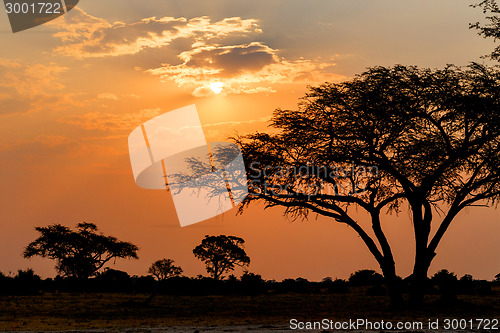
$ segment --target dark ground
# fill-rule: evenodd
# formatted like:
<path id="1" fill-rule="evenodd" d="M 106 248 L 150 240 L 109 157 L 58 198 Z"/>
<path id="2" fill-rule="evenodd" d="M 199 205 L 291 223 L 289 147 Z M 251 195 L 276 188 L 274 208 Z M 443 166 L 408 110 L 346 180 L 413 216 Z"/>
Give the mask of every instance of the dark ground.
<path id="1" fill-rule="evenodd" d="M 318 321 L 326 318 L 339 321 L 352 319 L 365 318 L 370 320 L 411 321 L 420 320 L 427 323 L 429 319 L 444 318 L 472 319 L 477 318 L 500 318 L 500 291 L 495 289 L 491 295 L 460 295 L 456 304 L 445 306 L 439 302 L 439 295 L 433 295 L 426 298 L 426 307 L 417 311 L 404 310 L 390 311 L 387 296 L 367 296 L 362 286 L 343 294 L 326 293 L 308 294 L 293 293 L 246 296 L 184 296 L 156 295 L 148 305 L 144 303 L 150 294 L 104 293 L 47 293 L 31 296 L 0 296 L 0 330 L 11 331 L 23 331 L 38 330 L 43 331 L 93 329 L 115 329 L 121 331 L 125 328 L 150 328 L 187 327 L 191 328 L 214 327 L 230 326 L 253 327 L 287 327 L 292 317 L 302 321 Z M 145 331 L 140 329 L 131 331 Z"/>

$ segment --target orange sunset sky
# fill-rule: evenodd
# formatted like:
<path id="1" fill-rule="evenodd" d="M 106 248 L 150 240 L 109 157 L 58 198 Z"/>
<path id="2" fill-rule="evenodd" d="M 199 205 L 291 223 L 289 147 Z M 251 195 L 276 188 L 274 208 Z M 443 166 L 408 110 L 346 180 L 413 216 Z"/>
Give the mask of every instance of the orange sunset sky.
<path id="1" fill-rule="evenodd" d="M 345 278 L 356 269 L 379 269 L 360 239 L 349 228 L 322 217 L 293 222 L 283 217 L 281 207 L 265 210 L 258 204 L 237 217 L 235 208 L 221 216 L 188 227 L 180 228 L 170 195 L 164 191 L 145 190 L 135 186 L 128 155 L 127 136 L 136 126 L 155 116 L 186 105 L 196 104 L 207 140 L 226 140 L 231 134 L 264 131 L 274 108 L 294 108 L 308 85 L 349 79 L 369 66 L 403 64 L 437 68 L 447 64 L 466 65 L 471 61 L 489 62 L 479 57 L 493 50 L 494 44 L 468 29 L 468 24 L 482 19 L 482 11 L 468 7 L 472 0 L 411 0 L 320 0 L 214 1 L 182 0 L 145 1 L 125 0 L 82 0 L 74 10 L 45 25 L 13 34 L 4 10 L 0 15 L 0 271 L 6 274 L 30 267 L 43 277 L 55 277 L 54 262 L 47 259 L 22 259 L 21 252 L 37 235 L 33 227 L 57 223 L 73 226 L 80 221 L 94 222 L 106 233 L 140 246 L 139 261 L 118 260 L 113 268 L 125 270 L 130 274 L 145 275 L 151 262 L 163 258 L 173 258 L 189 277 L 205 273 L 203 264 L 194 258 L 192 250 L 206 234 L 228 234 L 243 237 L 252 262 L 249 270 L 269 279 L 302 278 L 319 280 L 327 276 Z M 500 270 L 500 211 L 492 208 L 470 208 L 458 217 L 440 245 L 430 273 L 445 267 L 461 276 L 467 273 L 477 278 L 492 279 Z M 396 255 L 398 274 L 405 276 L 410 273 L 413 261 L 412 226 L 405 210 L 400 216 L 387 216 L 384 225 Z M 215 80 L 224 83 L 223 93 L 216 95 L 208 88 Z"/>

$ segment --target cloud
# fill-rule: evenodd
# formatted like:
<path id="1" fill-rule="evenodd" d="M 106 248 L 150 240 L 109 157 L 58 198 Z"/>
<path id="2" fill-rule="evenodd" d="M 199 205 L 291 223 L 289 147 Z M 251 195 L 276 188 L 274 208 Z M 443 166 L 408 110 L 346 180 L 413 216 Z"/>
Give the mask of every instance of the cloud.
<path id="1" fill-rule="evenodd" d="M 59 107 L 67 102 L 69 94 L 60 94 L 64 87 L 59 81 L 60 74 L 68 69 L 54 63 L 44 64 L 25 64 L 6 59 L 0 58 L 0 102 L 2 106 L 0 109 L 0 115 L 2 115 L 39 110 L 49 103 L 55 107 Z"/>
<path id="2" fill-rule="evenodd" d="M 253 72 L 258 71 L 271 64 L 279 62 L 279 58 L 276 54 L 276 51 L 267 46 L 260 43 L 255 42 L 247 45 L 225 46 L 224 47 L 212 46 L 200 47 L 188 52 L 182 52 L 179 56 L 184 62 L 182 67 L 193 68 L 206 68 L 210 70 L 215 69 L 218 74 L 222 77 L 229 77 L 241 74 L 245 72 Z"/>
<path id="3" fill-rule="evenodd" d="M 40 135 L 36 137 L 34 141 L 38 142 L 47 147 L 52 148 L 60 146 L 68 143 L 72 141 L 65 136 L 63 135 Z"/>
<path id="4" fill-rule="evenodd" d="M 223 94 L 240 94 L 271 93 L 276 91 L 275 85 L 295 83 L 304 84 L 314 84 L 326 81 L 339 81 L 347 79 L 347 77 L 333 73 L 334 62 L 299 58 L 287 59 L 280 56 L 280 50 L 255 40 L 255 35 L 263 33 L 258 20 L 235 17 L 214 21 L 206 16 L 191 18 L 153 17 L 130 23 L 119 22 L 109 23 L 102 19 L 91 16 L 78 8 L 55 21 L 53 27 L 60 30 L 53 35 L 60 39 L 62 44 L 54 50 L 58 53 L 81 59 L 93 57 L 111 57 L 137 54 L 147 49 L 156 48 L 164 48 L 179 40 L 183 41 L 165 53 L 165 64 L 151 66 L 147 69 L 135 67 L 158 76 L 164 81 L 173 81 L 180 87 L 195 96 L 200 97 L 213 94 L 210 85 L 218 80 L 224 84 Z M 182 44 L 182 50 L 175 50 Z"/>
<path id="5" fill-rule="evenodd" d="M 162 112 L 160 108 L 154 109 L 145 109 L 135 113 L 116 114 L 99 112 L 91 112 L 81 115 L 73 115 L 64 117 L 58 120 L 61 123 L 77 126 L 86 130 L 95 130 L 111 132 L 109 135 L 105 136 L 100 135 L 88 137 L 82 137 L 82 141 L 95 141 L 121 139 L 128 136 L 129 132 L 146 121 L 160 115 Z M 261 117 L 257 119 L 236 121 L 227 121 L 207 124 L 203 124 L 204 130 L 208 138 L 222 140 L 235 133 L 238 128 L 245 131 L 245 126 L 260 123 L 265 123 L 269 121 L 271 117 Z M 172 133 L 184 135 L 193 128 L 188 126 L 168 130 Z M 43 140 L 45 137 L 39 138 L 38 142 L 49 142 Z M 50 138 L 55 144 L 58 137 Z"/>
<path id="6" fill-rule="evenodd" d="M 271 120 L 271 116 L 267 116 L 265 117 L 261 117 L 257 119 L 248 120 L 236 121 L 227 121 L 215 123 L 205 124 L 204 123 L 203 127 L 233 127 L 239 125 L 245 125 L 263 122 L 267 122 Z"/>
<path id="7" fill-rule="evenodd" d="M 45 153 L 50 150 L 57 150 L 66 152 L 75 147 L 76 141 L 64 135 L 52 134 L 42 134 L 32 138 L 26 139 L 12 140 L 7 143 L 0 143 L 0 152 L 8 152 L 13 153 L 20 152 L 28 156 L 29 156 L 30 149 L 33 149 L 31 153 L 34 154 L 35 150 L 38 153 Z"/>
<path id="8" fill-rule="evenodd" d="M 195 96 L 199 97 L 213 94 L 210 88 L 211 83 L 219 81 L 223 83 L 225 93 L 248 93 L 275 92 L 270 85 L 275 84 L 300 83 L 310 84 L 317 82 L 346 80 L 346 76 L 331 73 L 327 70 L 336 65 L 333 63 L 302 59 L 296 60 L 288 60 L 279 56 L 279 51 L 259 42 L 253 42 L 248 44 L 225 46 L 200 46 L 188 51 L 182 52 L 178 57 L 184 62 L 178 65 L 162 64 L 162 67 L 148 70 L 151 74 L 160 76 L 163 81 L 174 81 L 179 86 L 189 91 Z"/>
<path id="9" fill-rule="evenodd" d="M 192 39 L 194 44 L 225 38 L 229 36 L 242 35 L 261 31 L 255 19 L 243 19 L 239 17 L 227 18 L 219 21 L 213 22 L 206 16 L 189 19 L 183 18 L 166 17 L 158 18 L 154 17 L 142 19 L 141 21 L 131 23 L 117 22 L 111 24 L 102 19 L 92 16 L 77 8 L 49 25 L 59 31 L 53 35 L 61 40 L 63 44 L 55 49 L 57 53 L 77 58 L 104 57 L 136 54 L 147 48 L 157 48 L 166 46 L 179 39 Z"/>
<path id="10" fill-rule="evenodd" d="M 75 164 L 71 169 L 80 168 L 79 159 L 83 158 L 87 160 L 89 156 L 96 157 L 122 156 L 126 154 L 126 150 L 105 144 L 106 145 L 87 141 L 81 141 L 77 139 L 63 135 L 53 134 L 44 134 L 28 139 L 11 140 L 9 143 L 0 143 L 0 163 L 5 170 L 12 169 L 27 168 L 29 169 L 34 168 L 39 172 L 45 168 L 53 170 L 55 165 L 62 165 L 66 163 Z M 89 172 L 87 163 L 83 168 L 85 173 Z"/>
<path id="11" fill-rule="evenodd" d="M 118 100 L 118 96 L 112 93 L 102 93 L 97 95 L 97 99 L 112 100 Z"/>
<path id="12" fill-rule="evenodd" d="M 78 7 L 75 7 L 72 11 L 60 17 L 45 24 L 48 27 L 58 30 L 59 31 L 53 35 L 58 38 L 64 43 L 76 43 L 89 38 L 97 31 L 101 29 L 105 29 L 111 25 L 103 19 L 95 17 L 86 13 Z"/>
<path id="13" fill-rule="evenodd" d="M 238 134 L 239 131 L 244 132 L 248 132 L 248 125 L 252 125 L 252 129 L 254 130 L 258 129 L 257 125 L 258 126 L 265 128 L 265 124 L 270 121 L 271 117 L 268 116 L 250 120 L 230 121 L 219 122 L 215 123 L 203 124 L 204 132 L 208 141 L 216 141 L 225 140 Z"/>
<path id="14" fill-rule="evenodd" d="M 47 92 L 61 90 L 65 86 L 57 81 L 59 74 L 67 69 L 54 63 L 47 64 L 32 64 L 26 65 L 6 59 L 0 59 L 0 99 L 7 96 L 2 91 L 10 90 L 23 97 L 32 98 L 37 95 L 47 95 Z"/>
<path id="15" fill-rule="evenodd" d="M 153 118 L 161 113 L 161 111 L 158 107 L 157 109 L 145 109 L 135 113 L 127 113 L 119 114 L 96 112 L 91 112 L 81 115 L 73 115 L 64 117 L 58 120 L 60 122 L 78 126 L 87 130 L 96 130 L 116 132 L 123 131 L 129 131 L 138 126 L 147 120 Z"/>

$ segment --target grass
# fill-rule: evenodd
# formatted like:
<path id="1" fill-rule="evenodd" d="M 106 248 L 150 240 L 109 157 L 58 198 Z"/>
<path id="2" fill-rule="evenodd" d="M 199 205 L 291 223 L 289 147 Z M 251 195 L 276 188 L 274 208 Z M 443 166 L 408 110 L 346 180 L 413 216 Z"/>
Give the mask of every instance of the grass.
<path id="1" fill-rule="evenodd" d="M 302 320 L 320 320 L 324 318 L 339 320 L 363 318 L 371 320 L 425 320 L 439 318 L 498 318 L 500 311 L 500 294 L 497 289 L 492 295 L 482 296 L 460 296 L 456 305 L 445 308 L 439 305 L 438 296 L 429 296 L 426 300 L 428 307 L 418 311 L 401 310 L 393 312 L 389 310 L 388 298 L 381 296 L 366 296 L 361 288 L 346 294 L 278 294 L 251 296 L 180 296 L 158 295 L 146 306 L 141 303 L 150 296 L 143 294 L 104 294 L 50 293 L 33 296 L 0 296 L 0 330 L 64 330 L 87 329 L 113 329 L 126 328 L 184 326 L 271 325 L 286 326 L 291 318 Z"/>

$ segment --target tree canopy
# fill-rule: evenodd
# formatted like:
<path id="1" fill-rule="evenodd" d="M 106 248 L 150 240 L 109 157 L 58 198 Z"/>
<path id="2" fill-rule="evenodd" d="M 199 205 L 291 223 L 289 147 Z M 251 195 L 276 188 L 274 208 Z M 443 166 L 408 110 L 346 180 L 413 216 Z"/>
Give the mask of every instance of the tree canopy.
<path id="1" fill-rule="evenodd" d="M 83 222 L 77 224 L 76 231 L 60 224 L 55 224 L 44 227 L 38 227 L 34 228 L 40 233 L 40 236 L 26 247 L 23 253 L 24 258 L 30 258 L 34 256 L 39 256 L 55 260 L 57 261 L 56 268 L 59 274 L 63 276 L 82 278 L 87 278 L 94 275 L 108 262 L 112 259 L 121 258 L 127 258 L 138 259 L 137 253 L 138 247 L 128 242 L 120 241 L 116 238 L 112 236 L 106 236 L 99 232 L 96 224 Z"/>
<path id="2" fill-rule="evenodd" d="M 158 281 L 165 280 L 171 277 L 180 276 L 183 271 L 181 267 L 174 265 L 174 261 L 171 259 L 162 259 L 154 262 L 149 269 L 148 273 L 154 276 Z"/>
<path id="3" fill-rule="evenodd" d="M 207 272 L 216 280 L 218 280 L 222 277 L 224 273 L 234 270 L 235 266 L 243 267 L 250 265 L 250 260 L 245 251 L 243 245 L 246 242 L 241 238 L 234 236 L 218 235 L 220 236 L 212 236 L 206 235 L 202 242 L 193 251 L 195 257 L 205 262 Z"/>

